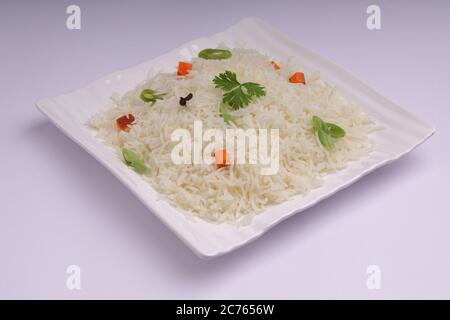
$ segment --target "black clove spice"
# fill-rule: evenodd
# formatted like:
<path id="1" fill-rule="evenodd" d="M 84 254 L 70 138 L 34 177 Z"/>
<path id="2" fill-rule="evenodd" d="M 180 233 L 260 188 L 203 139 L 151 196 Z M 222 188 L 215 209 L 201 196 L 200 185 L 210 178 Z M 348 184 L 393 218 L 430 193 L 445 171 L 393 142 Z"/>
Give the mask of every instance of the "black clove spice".
<path id="1" fill-rule="evenodd" d="M 192 99 L 193 98 L 193 94 L 191 93 L 190 93 L 185 97 L 180 97 L 180 98 L 179 102 L 181 106 L 186 106 L 186 102 Z"/>

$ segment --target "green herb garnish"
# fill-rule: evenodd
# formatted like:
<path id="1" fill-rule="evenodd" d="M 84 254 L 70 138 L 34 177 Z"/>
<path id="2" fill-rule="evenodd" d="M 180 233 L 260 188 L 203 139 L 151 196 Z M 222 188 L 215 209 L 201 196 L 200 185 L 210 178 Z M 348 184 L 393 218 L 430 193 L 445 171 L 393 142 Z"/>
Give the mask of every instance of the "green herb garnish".
<path id="1" fill-rule="evenodd" d="M 323 120 L 317 116 L 313 116 L 312 119 L 313 127 L 315 131 L 319 131 L 324 125 L 325 124 Z"/>
<path id="2" fill-rule="evenodd" d="M 223 49 L 205 49 L 201 51 L 200 51 L 198 55 L 199 58 L 208 59 L 212 59 L 216 60 L 223 59 L 227 59 L 231 58 L 232 55 L 231 51 Z"/>
<path id="3" fill-rule="evenodd" d="M 258 97 L 263 96 L 266 94 L 264 87 L 256 83 L 248 82 L 241 84 L 237 79 L 236 73 L 230 71 L 226 71 L 218 75 L 213 79 L 216 88 L 220 88 L 224 91 L 223 102 L 231 106 L 235 110 L 242 108 L 248 105 L 251 101 L 254 96 Z"/>
<path id="4" fill-rule="evenodd" d="M 229 114 L 226 105 L 223 103 L 221 103 L 219 109 L 220 116 L 223 118 L 225 123 L 230 124 L 230 122 L 231 122 L 235 123 L 234 118 L 233 116 Z"/>
<path id="5" fill-rule="evenodd" d="M 323 130 L 319 128 L 318 133 L 319 140 L 324 147 L 329 150 L 336 148 L 332 137 Z"/>
<path id="6" fill-rule="evenodd" d="M 334 139 L 341 138 L 345 136 L 345 130 L 335 124 L 331 123 L 325 122 L 317 116 L 312 116 L 312 122 L 314 131 L 318 133 L 319 140 L 324 147 L 328 150 L 334 149 L 335 147 Z"/>
<path id="7" fill-rule="evenodd" d="M 137 173 L 143 174 L 147 172 L 147 168 L 144 163 L 136 152 L 133 151 L 125 148 L 122 149 L 122 153 L 125 163 L 129 166 L 130 166 L 134 168 Z"/>
<path id="8" fill-rule="evenodd" d="M 157 91 L 150 89 L 145 89 L 141 92 L 140 96 L 141 100 L 152 105 L 154 105 L 155 104 L 157 100 L 163 100 L 165 95 L 168 93 L 158 93 Z"/>
<path id="9" fill-rule="evenodd" d="M 340 138 L 345 136 L 345 130 L 338 126 L 332 123 L 325 123 L 324 130 L 327 133 L 334 138 Z"/>

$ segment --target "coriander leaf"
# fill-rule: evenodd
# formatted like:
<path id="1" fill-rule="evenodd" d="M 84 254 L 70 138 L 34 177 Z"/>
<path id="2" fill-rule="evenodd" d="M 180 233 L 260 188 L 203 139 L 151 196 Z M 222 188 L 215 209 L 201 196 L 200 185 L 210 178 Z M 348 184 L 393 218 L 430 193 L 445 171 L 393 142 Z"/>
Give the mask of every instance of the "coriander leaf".
<path id="1" fill-rule="evenodd" d="M 264 87 L 256 83 L 250 82 L 248 82 L 241 85 L 246 90 L 249 95 L 258 97 L 266 95 Z"/>
<path id="2" fill-rule="evenodd" d="M 244 93 L 241 86 L 240 86 L 235 89 L 231 91 L 227 92 L 223 94 L 223 102 L 226 103 L 231 106 L 235 110 L 243 107 L 248 105 L 251 101 L 251 96 Z"/>
<path id="3" fill-rule="evenodd" d="M 233 122 L 234 124 L 234 117 L 228 113 L 228 111 L 225 104 L 223 103 L 220 104 L 219 112 L 221 117 L 223 117 L 225 123 L 230 124 L 230 122 Z"/>
<path id="4" fill-rule="evenodd" d="M 156 91 L 152 89 L 145 89 L 141 92 L 140 96 L 141 100 L 152 105 L 154 105 L 157 101 L 158 100 L 163 100 L 165 95 L 168 93 L 159 93 Z"/>
<path id="5" fill-rule="evenodd" d="M 138 154 L 131 150 L 124 148 L 122 149 L 122 153 L 125 163 L 129 166 L 130 166 L 134 168 L 137 173 L 143 174 L 147 172 L 147 168 L 144 163 L 140 158 Z"/>
<path id="6" fill-rule="evenodd" d="M 332 123 L 325 123 L 323 127 L 324 131 L 325 131 L 334 138 L 339 138 L 344 137 L 346 133 L 345 130 L 338 126 Z"/>
<path id="7" fill-rule="evenodd" d="M 225 91 L 230 91 L 240 86 L 240 84 L 237 79 L 236 73 L 229 71 L 225 71 L 225 72 L 220 74 L 215 77 L 213 81 L 216 85 L 215 87 L 221 89 Z"/>
<path id="8" fill-rule="evenodd" d="M 223 102 L 231 106 L 235 110 L 247 106 L 252 100 L 254 96 L 258 97 L 263 96 L 266 94 L 264 87 L 256 83 L 248 82 L 241 84 L 237 79 L 236 73 L 227 70 L 227 71 L 216 76 L 213 80 L 216 88 L 220 88 L 224 91 Z"/>
<path id="9" fill-rule="evenodd" d="M 321 143 L 326 149 L 330 150 L 334 148 L 335 146 L 334 142 L 332 137 L 322 129 L 319 129 L 318 132 L 318 136 Z"/>

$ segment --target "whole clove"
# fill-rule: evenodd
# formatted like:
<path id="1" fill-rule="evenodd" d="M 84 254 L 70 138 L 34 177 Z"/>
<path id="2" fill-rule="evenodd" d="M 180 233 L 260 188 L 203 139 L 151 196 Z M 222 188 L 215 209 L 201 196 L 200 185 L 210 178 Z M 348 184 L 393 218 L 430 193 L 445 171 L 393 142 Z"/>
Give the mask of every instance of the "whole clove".
<path id="1" fill-rule="evenodd" d="M 180 98 L 179 102 L 181 106 L 186 106 L 187 101 L 191 100 L 193 98 L 193 94 L 191 93 L 190 93 L 185 97 L 180 97 Z"/>

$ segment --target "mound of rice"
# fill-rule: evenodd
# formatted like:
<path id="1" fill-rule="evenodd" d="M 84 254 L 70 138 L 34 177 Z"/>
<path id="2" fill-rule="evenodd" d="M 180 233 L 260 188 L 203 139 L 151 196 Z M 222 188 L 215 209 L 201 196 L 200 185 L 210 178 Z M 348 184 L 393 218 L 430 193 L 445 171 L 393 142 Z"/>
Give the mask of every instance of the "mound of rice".
<path id="1" fill-rule="evenodd" d="M 288 78 L 296 71 L 303 71 L 301 67 L 291 65 L 290 61 L 278 62 L 282 69 L 275 73 L 270 57 L 251 49 L 234 48 L 232 58 L 225 60 L 208 60 L 196 58 L 192 61 L 193 67 L 188 77 L 178 77 L 175 73 L 159 73 L 149 78 L 121 97 L 115 97 L 105 110 L 91 119 L 90 125 L 97 129 L 98 137 L 120 152 L 124 147 L 135 150 L 142 158 L 149 170 L 143 177 L 163 196 L 177 207 L 210 221 L 239 221 L 246 220 L 266 207 L 285 201 L 295 195 L 304 194 L 312 189 L 320 186 L 325 176 L 345 167 L 351 161 L 368 155 L 373 144 L 369 136 L 375 125 L 369 115 L 337 93 L 333 87 L 321 80 L 319 73 L 305 73 L 306 85 L 289 83 Z M 218 170 L 215 165 L 175 165 L 171 159 L 172 148 L 179 142 L 171 142 L 171 134 L 175 129 L 184 128 L 192 132 L 195 119 L 203 121 L 203 130 L 236 127 L 244 129 L 251 128 L 279 129 L 280 153 L 279 172 L 274 175 L 261 175 L 259 165 L 232 165 Z M 252 81 L 264 85 L 267 95 L 256 99 L 248 106 L 239 110 L 230 112 L 235 118 L 236 124 L 227 125 L 219 114 L 219 104 L 224 92 L 215 88 L 212 79 L 226 70 L 235 72 L 240 82 Z M 317 115 L 326 121 L 335 123 L 346 130 L 345 138 L 336 139 L 336 148 L 328 152 L 321 144 L 312 129 L 311 117 Z M 143 102 L 138 96 L 146 87 L 168 93 L 165 99 L 152 106 Z M 136 123 L 129 132 L 119 131 L 116 127 L 116 118 L 131 113 L 136 117 Z M 193 98 L 186 107 L 180 106 L 179 98 L 193 92 Z"/>

